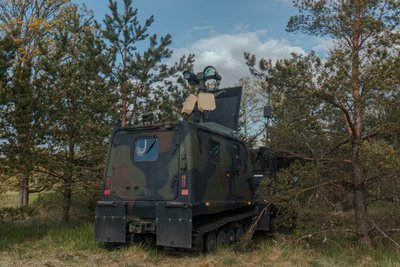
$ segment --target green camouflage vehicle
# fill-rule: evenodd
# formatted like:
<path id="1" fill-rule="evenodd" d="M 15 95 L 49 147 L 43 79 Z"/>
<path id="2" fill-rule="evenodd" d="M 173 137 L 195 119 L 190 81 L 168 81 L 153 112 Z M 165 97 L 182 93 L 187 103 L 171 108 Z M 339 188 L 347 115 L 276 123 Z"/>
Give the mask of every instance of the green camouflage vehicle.
<path id="1" fill-rule="evenodd" d="M 208 91 L 206 85 L 216 89 L 215 83 L 210 85 L 205 84 L 209 80 L 219 81 L 220 77 L 213 67 L 207 67 L 203 72 L 196 75 L 188 71 L 183 74 L 190 84 L 199 85 L 198 96 L 191 95 L 184 104 L 182 120 L 171 123 L 157 123 L 148 125 L 119 127 L 113 131 L 104 177 L 103 199 L 97 203 L 95 227 L 96 240 L 111 245 L 129 243 L 138 240 L 155 241 L 157 246 L 162 246 L 173 252 L 194 252 L 209 251 L 219 244 L 232 243 L 238 240 L 264 207 L 256 202 L 254 196 L 255 189 L 252 182 L 253 170 L 248 149 L 236 133 L 242 87 Z M 258 230 L 269 230 L 269 212 L 259 220 Z"/>

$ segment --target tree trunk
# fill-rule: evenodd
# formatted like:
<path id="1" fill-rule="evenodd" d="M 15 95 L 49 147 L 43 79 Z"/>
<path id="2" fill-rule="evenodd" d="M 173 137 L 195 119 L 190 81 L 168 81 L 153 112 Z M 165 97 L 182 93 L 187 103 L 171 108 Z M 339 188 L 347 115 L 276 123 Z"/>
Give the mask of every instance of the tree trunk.
<path id="1" fill-rule="evenodd" d="M 27 172 L 28 171 L 22 171 L 19 175 L 19 189 L 18 206 L 19 208 L 24 206 L 28 206 L 29 204 L 29 176 Z"/>
<path id="2" fill-rule="evenodd" d="M 68 223 L 70 218 L 71 196 L 72 198 L 72 175 L 70 174 L 68 174 L 65 180 L 64 189 L 63 209 L 63 222 Z"/>
<path id="3" fill-rule="evenodd" d="M 122 127 L 126 127 L 127 119 L 127 90 L 126 85 L 127 79 L 126 75 L 127 61 L 127 48 L 125 45 L 123 53 L 123 80 L 120 85 L 121 87 L 122 108 Z"/>
<path id="4" fill-rule="evenodd" d="M 362 167 L 359 156 L 359 144 L 353 144 L 353 162 L 354 188 L 354 208 L 355 216 L 357 231 L 358 243 L 362 246 L 366 248 L 371 248 L 371 244 L 370 231 L 371 229 L 369 217 L 367 211 L 367 200 L 366 202 L 367 193 L 366 189 L 364 185 Z"/>
<path id="5" fill-rule="evenodd" d="M 64 195 L 63 204 L 63 222 L 67 223 L 68 221 L 69 223 L 70 216 L 70 212 L 72 195 L 72 191 L 73 173 L 75 150 L 74 152 L 75 144 L 71 141 L 70 141 L 68 153 L 68 161 L 67 172 L 64 181 L 64 190 L 63 197 Z M 74 135 L 72 133 L 72 139 Z"/>
<path id="6" fill-rule="evenodd" d="M 124 94 L 122 102 L 122 127 L 126 127 L 126 120 L 127 108 L 126 97 Z"/>
<path id="7" fill-rule="evenodd" d="M 362 142 L 363 124 L 363 107 L 361 91 L 359 79 L 360 75 L 360 57 L 359 53 L 360 49 L 359 45 L 360 41 L 361 15 L 361 0 L 355 0 L 354 4 L 355 12 L 355 18 L 353 31 L 352 64 L 352 87 L 354 103 L 354 128 L 351 136 L 352 144 L 353 181 L 354 185 L 354 208 L 357 231 L 358 239 L 358 243 L 364 247 L 371 248 L 370 227 L 370 222 L 367 211 L 367 200 L 366 202 L 367 190 L 360 155 Z"/>
<path id="8" fill-rule="evenodd" d="M 63 220 L 65 223 L 69 222 L 70 216 L 71 205 L 72 193 L 72 185 L 74 173 L 75 148 L 75 131 L 73 127 L 71 127 L 71 129 L 69 139 L 68 150 L 67 167 L 66 174 L 64 180 L 64 189 L 63 212 Z M 75 114 L 75 110 L 74 109 L 73 114 L 74 115 Z"/>

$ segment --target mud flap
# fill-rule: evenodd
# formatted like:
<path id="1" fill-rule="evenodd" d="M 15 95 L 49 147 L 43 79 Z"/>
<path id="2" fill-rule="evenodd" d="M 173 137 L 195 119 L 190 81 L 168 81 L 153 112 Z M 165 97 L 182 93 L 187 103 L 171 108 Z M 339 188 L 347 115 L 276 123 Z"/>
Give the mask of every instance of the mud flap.
<path id="1" fill-rule="evenodd" d="M 176 207 L 166 207 L 164 203 L 158 203 L 156 210 L 156 223 L 157 245 L 162 246 L 168 247 L 185 248 L 192 248 L 192 211 L 190 208 Z"/>
<path id="2" fill-rule="evenodd" d="M 96 241 L 100 242 L 115 243 L 126 243 L 126 204 L 123 202 L 103 201 L 99 201 L 96 206 L 95 215 L 95 237 Z"/>
<path id="3" fill-rule="evenodd" d="M 266 209 L 258 222 L 256 230 L 259 231 L 271 232 L 271 219 L 270 206 L 265 205 L 267 204 L 260 203 L 258 204 L 259 212 L 262 212 L 266 207 Z"/>

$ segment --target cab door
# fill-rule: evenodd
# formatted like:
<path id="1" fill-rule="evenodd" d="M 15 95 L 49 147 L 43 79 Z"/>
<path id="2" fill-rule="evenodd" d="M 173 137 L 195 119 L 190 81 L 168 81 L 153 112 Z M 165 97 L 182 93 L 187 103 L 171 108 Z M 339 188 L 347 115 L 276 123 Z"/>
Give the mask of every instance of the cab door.
<path id="1" fill-rule="evenodd" d="M 146 200 L 172 200 L 176 199 L 178 191 L 179 159 L 179 152 L 180 136 L 177 131 L 160 131 L 150 134 L 152 135 L 143 135 L 135 138 L 134 147 L 134 160 L 136 168 L 140 170 L 140 171 L 136 173 L 137 176 L 144 175 L 146 182 L 146 188 L 142 197 Z"/>
<path id="2" fill-rule="evenodd" d="M 178 191 L 179 151 L 180 137 L 177 131 L 169 130 L 171 131 L 144 131 L 137 133 L 122 133 L 114 138 L 107 170 L 107 177 L 110 177 L 111 183 L 111 193 L 124 200 L 149 200 L 153 201 L 166 200 L 172 200 L 176 199 Z"/>
<path id="3" fill-rule="evenodd" d="M 237 199 L 241 199 L 242 197 L 246 195 L 246 191 L 248 186 L 248 184 L 246 181 L 246 176 L 244 168 L 245 163 L 243 159 L 243 155 L 245 152 L 242 145 L 240 143 L 234 142 L 232 144 L 232 177 L 233 193 L 233 197 Z"/>

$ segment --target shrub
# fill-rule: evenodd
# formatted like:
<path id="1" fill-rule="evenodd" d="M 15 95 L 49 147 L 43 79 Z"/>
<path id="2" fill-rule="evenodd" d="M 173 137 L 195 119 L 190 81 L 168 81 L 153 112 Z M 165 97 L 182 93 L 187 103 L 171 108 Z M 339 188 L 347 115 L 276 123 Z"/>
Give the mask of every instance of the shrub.
<path id="1" fill-rule="evenodd" d="M 33 216 L 37 213 L 35 209 L 31 207 L 27 206 L 19 208 L 6 207 L 8 208 L 0 208 L 0 223 L 15 221 L 24 220 L 29 217 Z"/>

